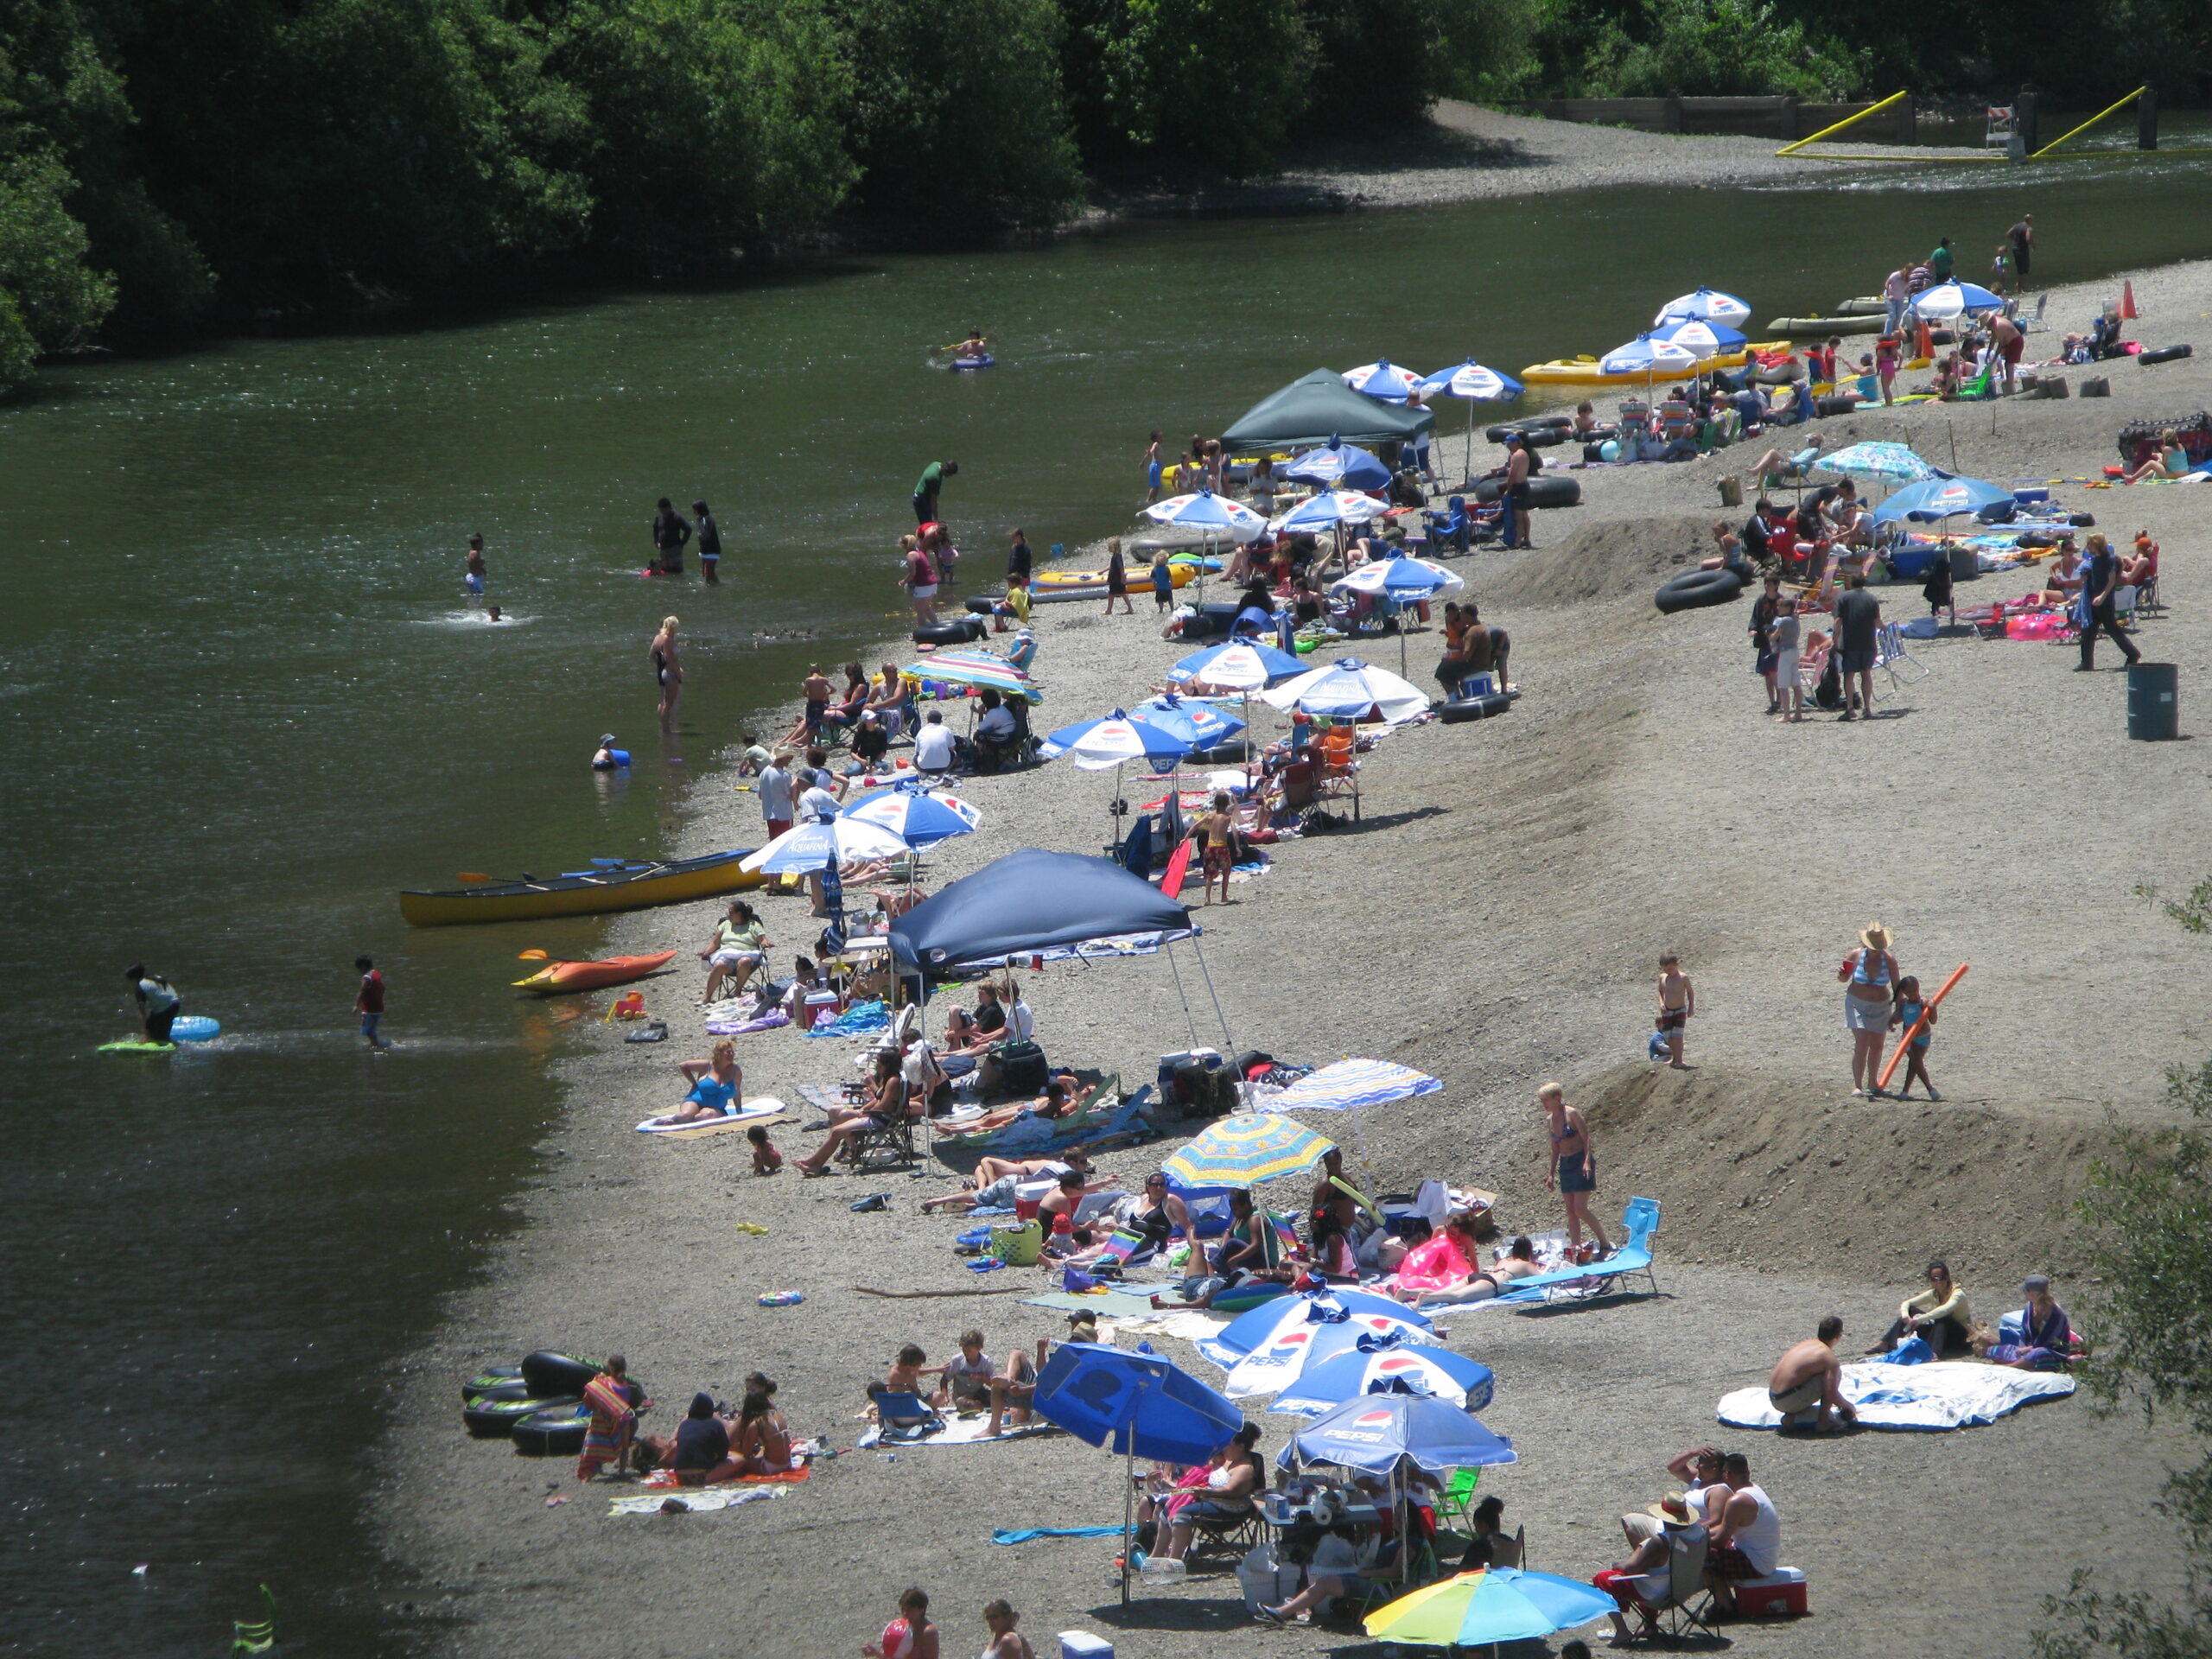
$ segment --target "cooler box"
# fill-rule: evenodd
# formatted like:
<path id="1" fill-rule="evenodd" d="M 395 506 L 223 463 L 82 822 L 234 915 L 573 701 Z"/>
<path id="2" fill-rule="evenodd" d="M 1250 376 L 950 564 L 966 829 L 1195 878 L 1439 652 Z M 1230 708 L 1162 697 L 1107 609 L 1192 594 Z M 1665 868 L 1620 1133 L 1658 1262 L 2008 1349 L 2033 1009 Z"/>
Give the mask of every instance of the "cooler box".
<path id="1" fill-rule="evenodd" d="M 1808 1611 L 1807 1583 L 1801 1570 L 1783 1567 L 1765 1579 L 1736 1583 L 1737 1606 L 1741 1616 L 1747 1618 L 1777 1618 L 1805 1615 Z"/>
<path id="2" fill-rule="evenodd" d="M 1016 1185 L 1014 1209 L 1017 1220 L 1028 1220 L 1037 1216 L 1043 1198 L 1058 1187 L 1057 1179 L 1046 1177 Z"/>
<path id="3" fill-rule="evenodd" d="M 1058 1633 L 1061 1659 L 1115 1659 L 1115 1650 L 1111 1643 L 1093 1634 L 1081 1631 L 1065 1631 Z"/>

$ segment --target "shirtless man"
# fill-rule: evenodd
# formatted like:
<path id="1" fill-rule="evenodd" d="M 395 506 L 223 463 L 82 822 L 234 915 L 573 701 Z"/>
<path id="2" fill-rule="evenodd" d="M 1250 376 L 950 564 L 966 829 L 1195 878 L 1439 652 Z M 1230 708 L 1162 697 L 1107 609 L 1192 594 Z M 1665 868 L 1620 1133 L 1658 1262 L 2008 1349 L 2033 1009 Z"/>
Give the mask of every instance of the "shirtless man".
<path id="1" fill-rule="evenodd" d="M 1510 515 L 1506 547 L 1525 549 L 1530 545 L 1531 519 L 1528 499 L 1528 486 L 1531 470 L 1529 450 L 1517 435 L 1509 441 L 1509 453 L 1503 487 L 1501 493 Z"/>
<path id="2" fill-rule="evenodd" d="M 1072 1228 L 1084 1198 L 1093 1193 L 1109 1190 L 1115 1185 L 1109 1178 L 1086 1182 L 1084 1173 L 1071 1168 L 1059 1177 L 1057 1187 L 1041 1200 L 1038 1217 L 1047 1235 L 1052 1232 L 1058 1217 L 1065 1214 Z"/>
<path id="3" fill-rule="evenodd" d="M 1678 955 L 1669 950 L 1660 958 L 1661 971 L 1656 986 L 1657 1004 L 1656 1029 L 1663 1035 L 1672 1069 L 1688 1070 L 1683 1058 L 1686 1022 L 1694 1013 L 1694 989 L 1691 979 L 1680 969 Z"/>
<path id="4" fill-rule="evenodd" d="M 1820 1321 L 1815 1338 L 1798 1342 L 1785 1351 L 1773 1370 L 1769 1384 L 1770 1404 L 1783 1415 L 1782 1428 L 1808 1428 L 1815 1433 L 1829 1432 L 1832 1414 L 1855 1424 L 1856 1410 L 1840 1394 L 1840 1363 L 1834 1348 L 1844 1327 L 1840 1317 L 1829 1314 Z"/>
<path id="5" fill-rule="evenodd" d="M 956 355 L 962 358 L 979 358 L 988 354 L 988 345 L 987 338 L 981 330 L 971 328 L 966 338 L 956 348 Z"/>
<path id="6" fill-rule="evenodd" d="M 2017 374 L 2024 347 L 2024 335 L 2018 326 L 2010 318 L 1999 314 L 1993 321 L 1991 326 L 1991 347 L 2000 363 L 2003 389 L 2008 394 L 2017 391 Z"/>

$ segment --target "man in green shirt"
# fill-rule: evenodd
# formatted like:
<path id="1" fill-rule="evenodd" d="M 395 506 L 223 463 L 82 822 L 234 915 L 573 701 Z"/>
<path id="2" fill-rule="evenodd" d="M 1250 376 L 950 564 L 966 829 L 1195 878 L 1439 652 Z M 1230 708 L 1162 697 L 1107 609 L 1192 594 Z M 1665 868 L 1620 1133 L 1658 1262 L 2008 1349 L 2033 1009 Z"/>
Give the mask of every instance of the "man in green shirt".
<path id="1" fill-rule="evenodd" d="M 944 479 L 957 474 L 958 467 L 956 461 L 932 461 L 924 468 L 913 493 L 912 501 L 919 524 L 937 522 L 938 497 Z"/>
<path id="2" fill-rule="evenodd" d="M 1929 257 L 1929 266 L 1934 283 L 1937 284 L 1948 283 L 1954 277 L 1954 254 L 1948 238 L 1940 238 L 1937 245 Z"/>

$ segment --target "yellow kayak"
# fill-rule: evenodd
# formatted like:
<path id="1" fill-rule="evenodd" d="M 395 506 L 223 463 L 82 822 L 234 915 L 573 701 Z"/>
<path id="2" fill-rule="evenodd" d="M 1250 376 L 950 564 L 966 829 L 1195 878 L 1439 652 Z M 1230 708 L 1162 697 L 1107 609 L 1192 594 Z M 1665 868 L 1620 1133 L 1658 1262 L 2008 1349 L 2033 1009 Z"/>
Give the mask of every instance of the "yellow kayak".
<path id="1" fill-rule="evenodd" d="M 1526 383 L 1608 387 L 1637 387 L 1663 383 L 1676 377 L 1674 373 L 1651 373 L 1643 371 L 1611 376 L 1599 372 L 1599 359 L 1586 355 L 1570 359 L 1554 359 L 1524 369 L 1520 378 Z M 1705 360 L 1700 366 L 1706 369 L 1736 369 L 1744 365 L 1754 352 L 1791 350 L 1789 341 L 1752 343 L 1741 352 L 1718 355 Z"/>
<path id="2" fill-rule="evenodd" d="M 1031 582 L 1032 600 L 1037 602 L 1067 599 L 1101 597 L 1107 592 L 1107 573 L 1103 570 L 1047 571 L 1037 574 Z M 1172 556 L 1168 563 L 1172 583 L 1177 589 L 1198 579 L 1202 570 L 1217 571 L 1223 568 L 1220 560 Z M 1125 583 L 1131 594 L 1150 591 L 1152 583 L 1150 563 L 1131 562 L 1125 564 Z"/>

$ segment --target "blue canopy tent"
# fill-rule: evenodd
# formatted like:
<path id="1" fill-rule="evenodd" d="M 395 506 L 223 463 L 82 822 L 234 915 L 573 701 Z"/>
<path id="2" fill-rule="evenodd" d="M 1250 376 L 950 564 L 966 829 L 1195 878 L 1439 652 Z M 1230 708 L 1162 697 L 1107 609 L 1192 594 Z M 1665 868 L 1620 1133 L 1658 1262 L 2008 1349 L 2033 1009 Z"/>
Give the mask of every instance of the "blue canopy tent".
<path id="1" fill-rule="evenodd" d="M 1198 938 L 1185 906 L 1109 859 L 1029 848 L 1017 850 L 952 883 L 893 922 L 890 933 L 894 969 L 903 978 L 920 980 L 923 988 L 1037 956 L 1086 959 L 1145 954 Z M 1213 997 L 1229 1052 L 1235 1052 L 1217 996 Z"/>
<path id="2" fill-rule="evenodd" d="M 1145 1346 L 1128 1352 L 1106 1344 L 1066 1343 L 1055 1349 L 1039 1376 L 1032 1406 L 1039 1415 L 1092 1445 L 1124 1456 L 1132 1473 L 1135 1457 L 1186 1465 L 1204 1464 L 1234 1436 L 1245 1422 L 1242 1408 Z M 1124 1480 L 1125 1509 L 1121 1581 L 1123 1603 L 1128 1597 L 1129 1535 L 1133 1527 L 1134 1480 Z"/>

